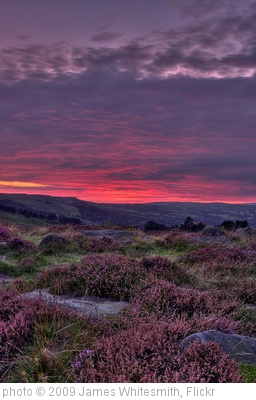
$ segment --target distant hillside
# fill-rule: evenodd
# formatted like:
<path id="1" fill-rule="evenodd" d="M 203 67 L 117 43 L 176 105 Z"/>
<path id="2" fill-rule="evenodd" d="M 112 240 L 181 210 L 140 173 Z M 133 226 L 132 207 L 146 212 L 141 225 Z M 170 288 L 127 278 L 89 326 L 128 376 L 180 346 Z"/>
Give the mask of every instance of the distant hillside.
<path id="1" fill-rule="evenodd" d="M 55 223 L 61 220 L 68 223 L 69 219 L 79 220 L 82 224 L 91 225 L 113 224 L 116 225 L 131 225 L 141 227 L 148 221 L 153 220 L 159 223 L 169 226 L 183 223 L 187 216 L 191 217 L 196 221 L 201 221 L 207 224 L 216 225 L 227 219 L 234 220 L 247 220 L 251 226 L 256 226 L 256 204 L 235 204 L 213 203 L 176 202 L 137 204 L 108 204 L 88 202 L 80 200 L 74 197 L 57 197 L 42 195 L 10 194 L 0 194 L 0 217 L 8 214 L 15 221 L 17 218 L 18 223 L 26 223 L 39 221 L 46 223 Z"/>

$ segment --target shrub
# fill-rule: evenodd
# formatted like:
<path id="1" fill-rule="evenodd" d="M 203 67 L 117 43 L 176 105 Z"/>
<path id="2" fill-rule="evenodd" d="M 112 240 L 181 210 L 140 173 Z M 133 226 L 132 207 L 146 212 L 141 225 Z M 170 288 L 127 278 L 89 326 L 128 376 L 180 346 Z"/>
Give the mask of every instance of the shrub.
<path id="1" fill-rule="evenodd" d="M 38 264 L 35 258 L 36 257 L 31 256 L 29 257 L 24 258 L 19 261 L 19 272 L 28 272 L 30 273 L 36 271 Z"/>
<path id="2" fill-rule="evenodd" d="M 159 256 L 154 256 L 152 257 L 143 257 L 140 261 L 139 266 L 143 269 L 148 273 L 150 273 L 159 278 L 174 282 L 175 284 L 179 284 L 183 282 L 186 282 L 190 280 L 189 276 L 182 266 L 172 261 L 165 257 Z"/>
<path id="3" fill-rule="evenodd" d="M 168 249 L 172 249 L 181 252 L 186 250 L 189 248 L 190 244 L 188 240 L 189 236 L 188 237 L 189 234 L 182 232 L 170 232 L 164 239 L 164 247 Z"/>
<path id="4" fill-rule="evenodd" d="M 179 364 L 181 368 L 174 374 L 175 378 L 175 382 L 185 383 L 189 382 L 198 383 L 228 383 L 235 382 L 233 383 L 244 382 L 239 371 L 239 365 L 227 355 L 223 353 L 218 344 L 213 342 L 206 344 L 194 340 L 187 349 L 182 352 L 179 358 Z"/>
<path id="5" fill-rule="evenodd" d="M 181 257 L 181 261 L 186 262 L 192 264 L 197 263 L 197 264 L 201 263 L 210 262 L 214 260 L 218 257 L 218 255 L 221 250 L 219 247 L 215 246 L 208 246 L 206 247 L 200 248 L 196 250 L 192 251 L 189 252 Z"/>
<path id="6" fill-rule="evenodd" d="M 129 383 L 192 382 L 207 382 L 211 383 L 226 382 L 241 382 L 241 377 L 237 364 L 221 351 L 216 343 L 204 344 L 192 343 L 183 353 L 179 348 L 179 342 L 187 335 L 188 324 L 180 321 L 171 321 L 167 319 L 156 320 L 140 319 L 137 324 L 104 338 L 97 340 L 93 346 L 79 353 L 76 359 L 72 364 L 72 373 L 76 382 L 89 382 L 112 383 L 125 382 Z"/>
<path id="7" fill-rule="evenodd" d="M 239 299 L 243 301 L 245 303 L 252 304 L 256 304 L 256 281 L 251 279 L 246 279 L 241 282 L 236 289 L 236 293 L 237 293 Z"/>
<path id="8" fill-rule="evenodd" d="M 40 274 L 39 281 L 42 285 L 50 286 L 52 293 L 61 294 L 71 292 L 78 295 L 86 295 L 105 297 L 110 297 L 116 299 L 126 300 L 130 298 L 132 292 L 135 286 L 142 284 L 144 275 L 137 266 L 136 260 L 129 260 L 125 257 L 111 254 L 102 255 L 98 254 L 89 254 L 79 264 L 67 266 L 57 266 Z"/>
<path id="9" fill-rule="evenodd" d="M 11 238 L 12 234 L 8 229 L 2 226 L 0 226 L 0 242 L 4 242 Z"/>
<path id="10" fill-rule="evenodd" d="M 142 315 L 148 315 L 154 313 L 159 317 L 166 316 L 182 316 L 185 318 L 192 318 L 196 314 L 203 314 L 207 315 L 212 311 L 208 299 L 207 294 L 203 293 L 200 293 L 193 289 L 188 290 L 177 286 L 172 283 L 164 281 L 158 281 L 154 286 L 137 295 L 137 297 L 132 301 L 132 305 L 139 310 Z"/>
<path id="11" fill-rule="evenodd" d="M 0 311 L 0 355 L 1 359 L 0 370 L 0 378 L 9 362 L 11 357 L 19 351 L 31 339 L 34 320 L 41 306 L 38 302 L 20 297 L 15 290 L 7 290 L 0 287 L 0 302 L 1 306 Z"/>
<path id="12" fill-rule="evenodd" d="M 256 254 L 255 250 L 238 248 L 222 249 L 216 246 L 210 246 L 187 253 L 180 258 L 180 261 L 194 265 L 201 269 L 206 276 L 215 276 L 218 280 L 218 285 L 221 287 L 226 281 L 232 277 L 242 277 L 249 276 L 255 272 Z"/>
<path id="13" fill-rule="evenodd" d="M 170 228 L 163 224 L 160 224 L 155 221 L 149 221 L 144 224 L 144 232 L 161 231 L 166 231 L 170 230 Z"/>
<path id="14" fill-rule="evenodd" d="M 116 240 L 112 238 L 105 236 L 101 237 L 103 238 L 91 238 L 87 246 L 87 251 L 92 253 L 96 253 L 111 252 L 120 251 L 121 247 L 120 243 Z"/>
<path id="15" fill-rule="evenodd" d="M 180 323 L 173 323 L 169 321 L 157 321 L 152 319 L 151 321 L 140 319 L 138 324 L 127 329 L 118 332 L 110 336 L 97 340 L 94 346 L 79 354 L 72 366 L 75 381 L 80 382 L 99 382 L 104 383 L 131 382 L 136 383 L 141 382 L 170 382 L 172 377 L 172 366 L 176 367 L 175 352 L 177 345 L 177 341 L 181 339 L 184 335 L 184 326 Z"/>
<path id="16" fill-rule="evenodd" d="M 36 246 L 31 242 L 19 237 L 14 237 L 10 239 L 7 242 L 10 249 L 16 251 L 16 252 L 21 254 L 24 253 L 30 253 L 35 251 L 36 250 Z"/>

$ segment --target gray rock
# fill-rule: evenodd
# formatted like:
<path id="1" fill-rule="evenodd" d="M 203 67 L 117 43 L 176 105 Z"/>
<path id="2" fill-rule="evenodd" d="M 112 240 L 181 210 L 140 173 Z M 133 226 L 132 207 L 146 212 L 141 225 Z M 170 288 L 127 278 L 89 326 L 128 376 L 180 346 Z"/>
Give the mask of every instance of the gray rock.
<path id="1" fill-rule="evenodd" d="M 4 286 L 3 285 L 12 281 L 14 281 L 14 278 L 12 278 L 4 274 L 0 274 L 0 286 Z"/>
<path id="2" fill-rule="evenodd" d="M 244 228 L 240 228 L 235 231 L 236 234 L 240 236 L 256 237 L 256 228 L 248 227 Z"/>
<path id="3" fill-rule="evenodd" d="M 101 298 L 99 299 L 88 296 L 80 297 L 69 297 L 61 295 L 61 296 L 51 294 L 47 288 L 42 290 L 35 290 L 35 291 L 23 294 L 22 296 L 36 298 L 41 297 L 48 302 L 52 303 L 56 303 L 61 306 L 68 308 L 82 315 L 91 317 L 92 319 L 101 320 L 105 317 L 113 316 L 119 314 L 123 307 L 127 307 L 130 303 L 121 301 L 116 301 L 109 299 Z"/>
<path id="4" fill-rule="evenodd" d="M 256 366 L 256 338 L 235 334 L 225 334 L 219 331 L 215 330 L 206 331 L 193 334 L 183 339 L 179 346 L 182 348 L 187 348 L 194 340 L 198 339 L 200 342 L 205 343 L 213 342 L 218 343 L 221 349 L 231 357 L 239 363 L 245 363 L 252 364 Z"/>
<path id="5" fill-rule="evenodd" d="M 123 230 L 86 230 L 88 231 L 83 231 L 83 235 L 93 238 L 98 238 L 109 237 L 113 239 L 118 240 L 123 243 L 130 243 L 131 239 L 134 235 L 135 234 L 131 231 Z"/>
<path id="6" fill-rule="evenodd" d="M 44 236 L 39 245 L 39 246 L 43 246 L 47 245 L 52 244 L 64 245 L 69 243 L 70 242 L 61 236 L 56 234 L 49 234 L 45 236 Z"/>
<path id="7" fill-rule="evenodd" d="M 199 236 L 193 236 L 188 239 L 189 243 L 200 243 L 213 244 L 228 245 L 228 246 L 232 245 L 232 242 L 225 236 L 216 237 L 212 236 L 203 236 L 205 237 Z"/>
<path id="8" fill-rule="evenodd" d="M 213 237 L 219 237 L 224 235 L 223 231 L 220 228 L 208 225 L 203 229 L 203 230 L 201 234 L 204 236 Z"/>
<path id="9" fill-rule="evenodd" d="M 0 255 L 0 261 L 3 261 L 1 262 L 5 261 L 6 257 L 5 255 Z"/>
<path id="10" fill-rule="evenodd" d="M 0 242 L 0 248 L 7 248 L 8 246 L 7 242 Z"/>

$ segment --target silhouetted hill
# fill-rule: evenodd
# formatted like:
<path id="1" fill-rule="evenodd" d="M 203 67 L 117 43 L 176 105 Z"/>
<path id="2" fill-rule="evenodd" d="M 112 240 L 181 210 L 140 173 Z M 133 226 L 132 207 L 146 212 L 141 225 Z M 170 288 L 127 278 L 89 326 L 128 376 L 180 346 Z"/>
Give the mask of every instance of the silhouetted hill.
<path id="1" fill-rule="evenodd" d="M 14 194 L 0 194 L 0 214 L 9 214 L 14 220 L 18 217 L 23 221 L 36 220 L 47 223 L 51 223 L 58 222 L 60 218 L 68 224 L 70 219 L 79 220 L 82 224 L 91 225 L 113 224 L 116 225 L 132 225 L 140 227 L 144 226 L 145 222 L 152 220 L 165 225 L 170 226 L 183 223 L 187 216 L 191 217 L 196 221 L 202 221 L 207 224 L 214 225 L 218 225 L 224 220 L 247 220 L 251 226 L 256 226 L 256 204 L 237 204 L 215 203 L 177 202 L 160 202 L 141 204 L 109 204 L 88 202 L 80 200 L 74 197 L 58 197 L 42 195 Z"/>

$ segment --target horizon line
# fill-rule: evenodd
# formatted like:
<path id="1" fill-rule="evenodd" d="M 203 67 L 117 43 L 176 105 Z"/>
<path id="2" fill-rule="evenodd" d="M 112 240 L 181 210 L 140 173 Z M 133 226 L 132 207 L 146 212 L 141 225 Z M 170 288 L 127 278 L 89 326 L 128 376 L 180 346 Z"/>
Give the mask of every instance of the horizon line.
<path id="1" fill-rule="evenodd" d="M 188 203 L 211 204 L 216 204 L 239 205 L 252 205 L 256 204 L 256 201 L 254 202 L 229 201 L 217 200 L 202 201 L 198 200 L 176 200 L 160 201 L 136 202 L 137 201 L 131 202 L 100 202 L 92 201 L 84 199 L 74 196 L 54 195 L 38 193 L 12 193 L 0 192 L 0 196 L 4 195 L 9 196 L 19 196 L 23 195 L 28 196 L 36 196 L 49 197 L 58 198 L 75 199 L 89 203 L 100 204 L 129 205 L 142 205 L 158 203 Z"/>

